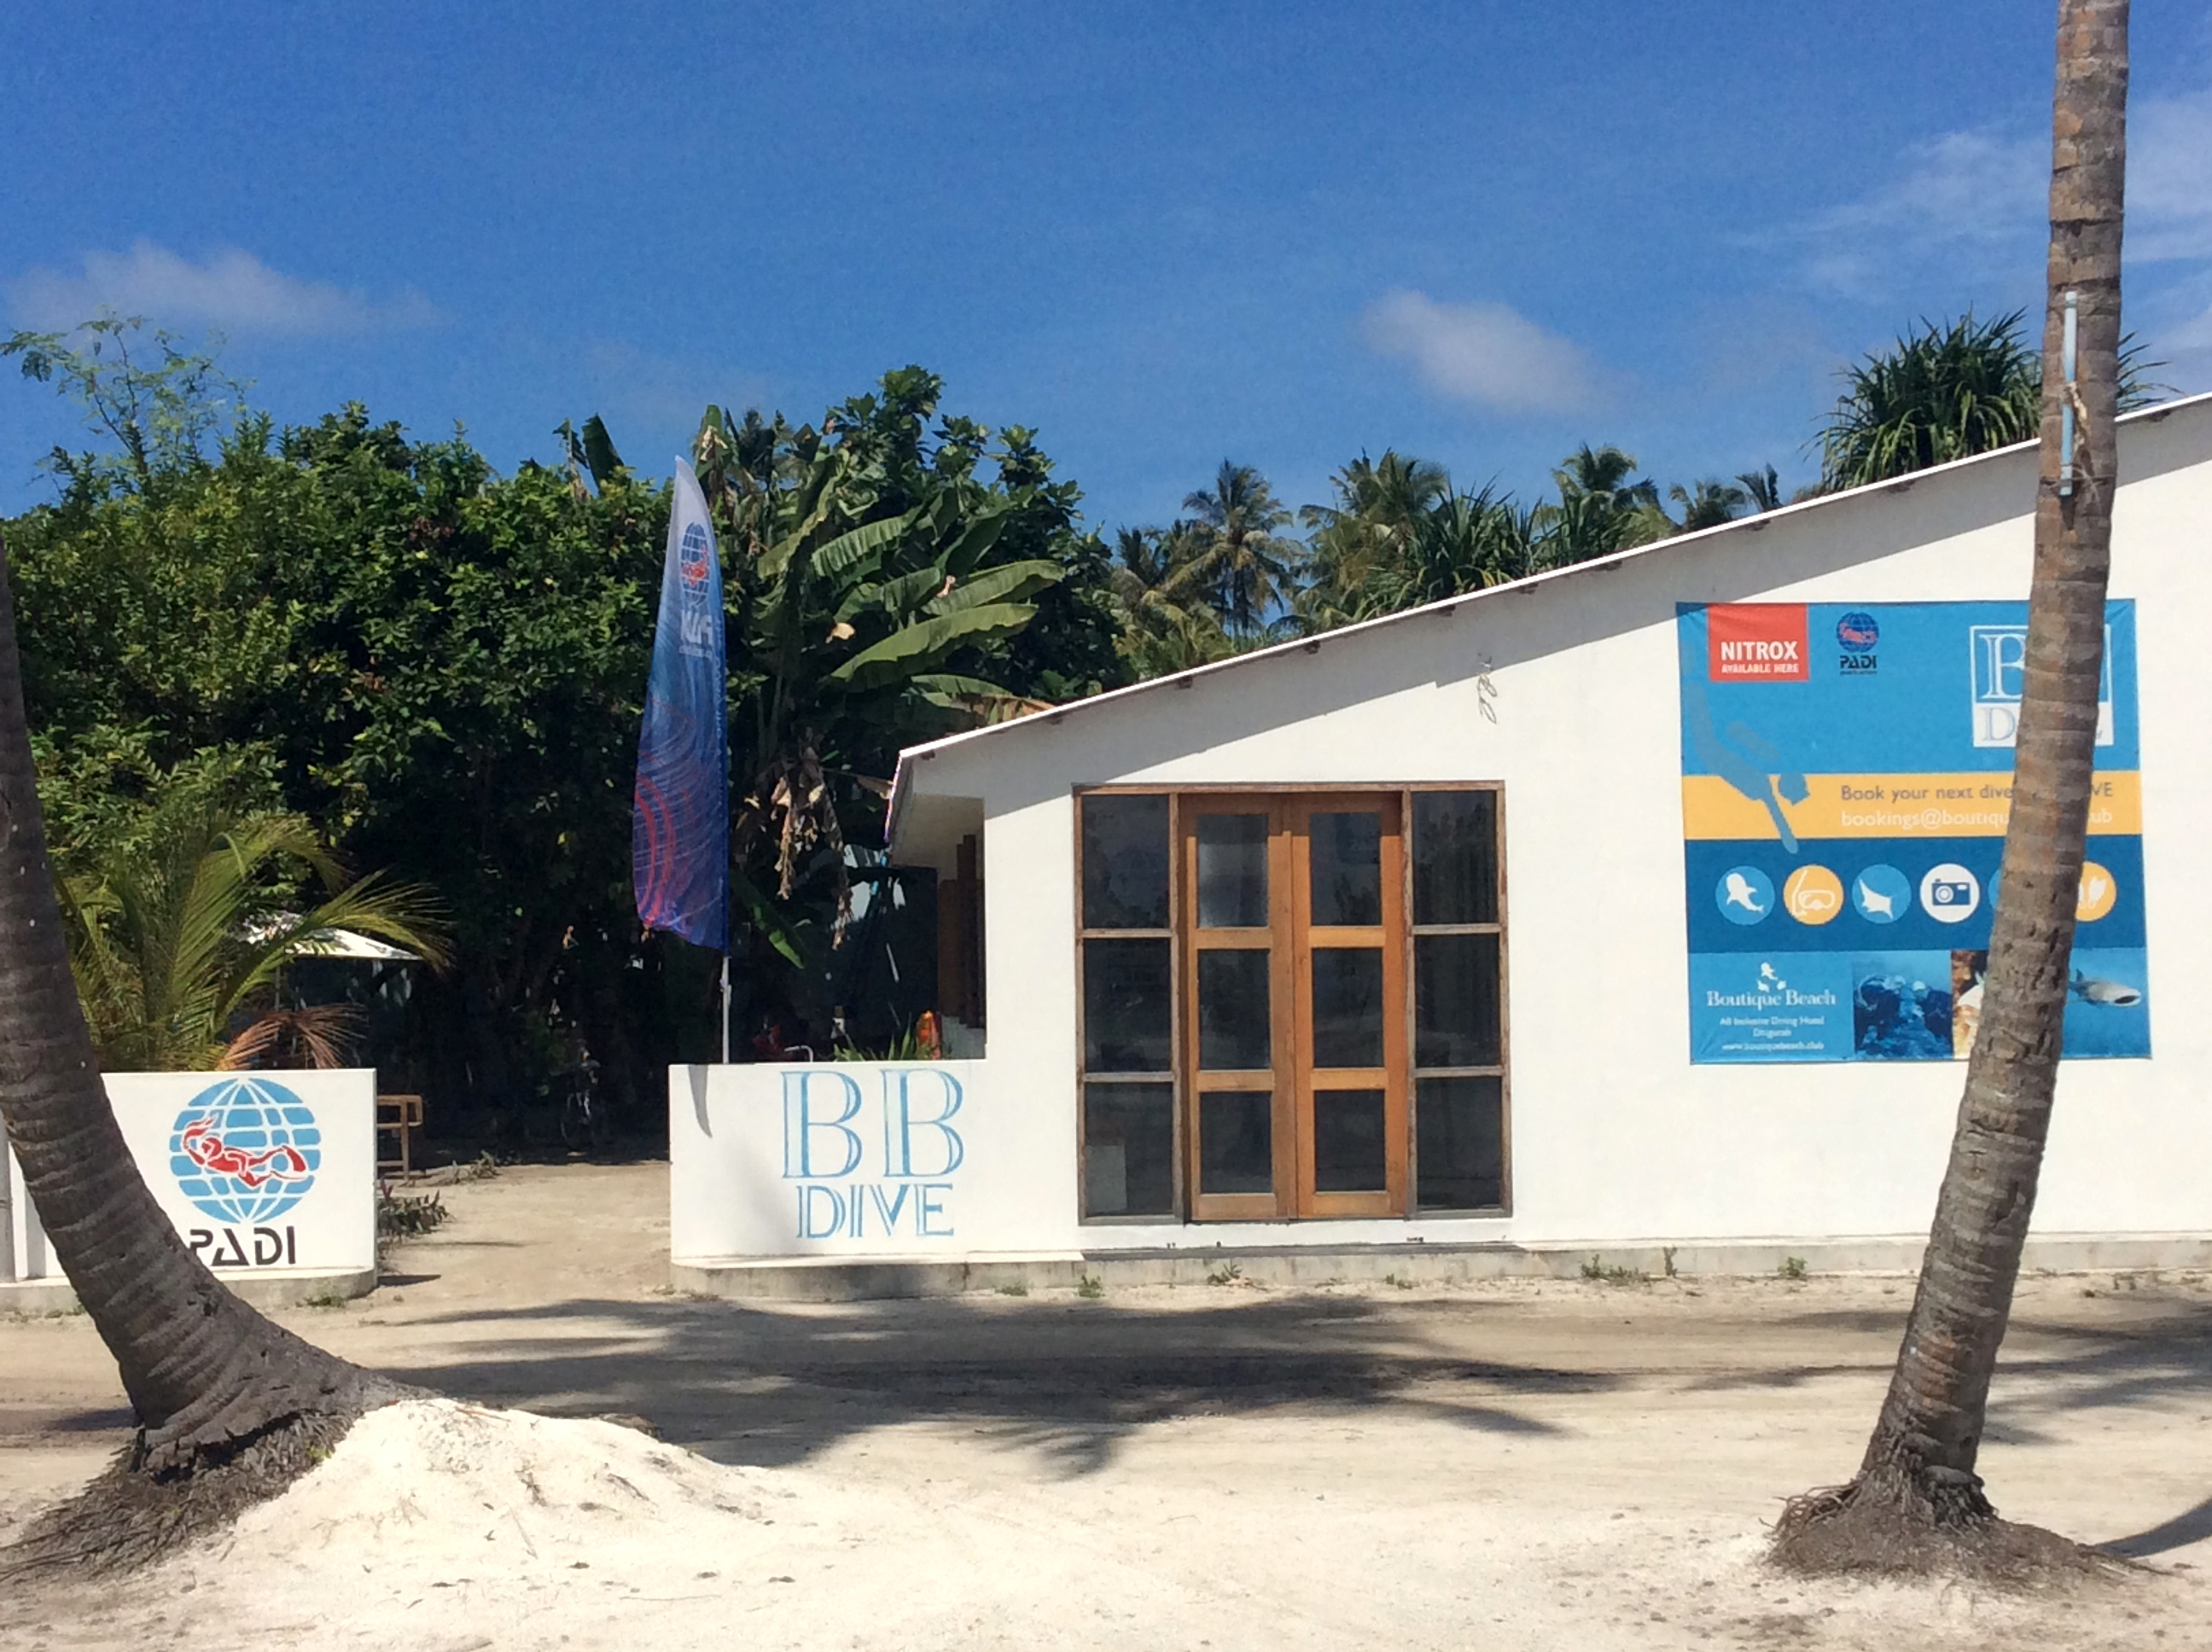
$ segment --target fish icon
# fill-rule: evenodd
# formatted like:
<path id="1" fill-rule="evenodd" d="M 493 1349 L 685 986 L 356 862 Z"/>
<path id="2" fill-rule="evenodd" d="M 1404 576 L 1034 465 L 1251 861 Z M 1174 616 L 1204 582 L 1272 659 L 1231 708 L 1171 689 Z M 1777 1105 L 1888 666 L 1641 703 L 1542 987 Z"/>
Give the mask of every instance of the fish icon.
<path id="1" fill-rule="evenodd" d="M 1768 908 L 1759 902 L 1758 891 L 1741 872 L 1730 872 L 1724 879 L 1724 897 L 1726 904 L 1738 907 L 1755 914 L 1764 915 Z"/>
<path id="2" fill-rule="evenodd" d="M 1868 917 L 1888 920 L 1896 917 L 1894 896 L 1875 889 L 1863 878 L 1858 882 L 1856 892 L 1860 904 Z"/>
<path id="3" fill-rule="evenodd" d="M 2130 1007 L 2142 1003 L 2142 993 L 2140 988 L 2123 983 L 2100 978 L 2087 977 L 2076 970 L 2072 976 L 2070 992 L 2087 1004 L 2110 1007 Z"/>

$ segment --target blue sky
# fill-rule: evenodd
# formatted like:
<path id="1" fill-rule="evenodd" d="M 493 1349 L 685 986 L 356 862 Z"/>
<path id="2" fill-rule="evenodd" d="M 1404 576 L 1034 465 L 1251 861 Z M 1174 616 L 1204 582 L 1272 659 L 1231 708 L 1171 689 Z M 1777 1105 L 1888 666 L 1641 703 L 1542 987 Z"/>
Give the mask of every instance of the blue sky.
<path id="1" fill-rule="evenodd" d="M 1317 501 L 1345 459 L 1392 446 L 1525 492 L 1580 440 L 1620 442 L 1664 482 L 1776 464 L 1791 482 L 1839 366 L 1918 316 L 2040 306 L 2054 5 L 2016 0 L 1900 3 L 1018 4 L 299 6 L 10 6 L 0 23 L 0 151 L 11 158 L 0 237 L 0 306 L 10 327 L 64 326 L 106 303 L 194 336 L 221 330 L 226 364 L 280 420 L 305 420 L 352 398 L 426 435 L 461 423 L 498 465 L 555 455 L 554 425 L 599 411 L 634 465 L 664 473 L 708 399 L 813 417 L 890 367 L 918 361 L 946 377 L 948 410 L 1035 426 L 1098 525 L 1166 519 L 1224 457 L 1260 466 L 1291 504 Z M 2127 319 L 2181 390 L 2212 389 L 2212 18 L 2200 4 L 2149 0 L 2135 9 Z M 65 404 L 11 374 L 0 380 L 0 511 L 48 495 L 36 459 L 76 433 Z"/>

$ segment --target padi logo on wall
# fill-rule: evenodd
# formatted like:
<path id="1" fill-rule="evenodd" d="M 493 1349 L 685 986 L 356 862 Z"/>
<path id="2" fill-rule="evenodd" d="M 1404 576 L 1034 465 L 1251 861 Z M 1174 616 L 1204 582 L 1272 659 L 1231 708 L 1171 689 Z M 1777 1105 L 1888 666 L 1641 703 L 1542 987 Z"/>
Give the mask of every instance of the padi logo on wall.
<path id="1" fill-rule="evenodd" d="M 170 1169 L 185 1200 L 219 1226 L 191 1229 L 185 1236 L 191 1249 L 213 1267 L 268 1266 L 296 1263 L 296 1232 L 293 1227 L 272 1225 L 312 1190 L 321 1160 L 321 1133 L 312 1108 L 291 1090 L 266 1078 L 244 1075 L 211 1085 L 177 1114 L 169 1139 Z"/>
<path id="2" fill-rule="evenodd" d="M 1875 616 L 1860 609 L 1842 614 L 1836 623 L 1835 633 L 1838 650 L 1838 663 L 1840 672 L 1846 675 L 1867 675 L 1877 670 L 1876 647 L 1880 638 L 1880 626 Z"/>

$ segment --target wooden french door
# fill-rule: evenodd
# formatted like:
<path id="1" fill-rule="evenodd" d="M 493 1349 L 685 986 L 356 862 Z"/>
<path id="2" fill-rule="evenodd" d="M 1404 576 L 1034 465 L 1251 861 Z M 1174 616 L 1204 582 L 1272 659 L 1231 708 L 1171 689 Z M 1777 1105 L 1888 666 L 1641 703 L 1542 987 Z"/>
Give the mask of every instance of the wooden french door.
<path id="1" fill-rule="evenodd" d="M 1395 793 L 1183 795 L 1177 863 L 1182 884 L 1184 1092 L 1189 1099 L 1186 1172 L 1193 1218 L 1201 1220 L 1400 1215 L 1407 1210 L 1408 1139 L 1403 838 L 1400 797 Z"/>

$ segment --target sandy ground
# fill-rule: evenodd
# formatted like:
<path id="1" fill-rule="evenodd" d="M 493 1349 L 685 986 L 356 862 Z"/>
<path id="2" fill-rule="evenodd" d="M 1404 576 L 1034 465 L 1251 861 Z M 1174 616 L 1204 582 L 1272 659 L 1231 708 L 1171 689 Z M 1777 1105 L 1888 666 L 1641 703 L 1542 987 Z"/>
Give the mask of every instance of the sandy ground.
<path id="1" fill-rule="evenodd" d="M 328 1462 L 219 1544 L 120 1589 L 64 1589 L 0 1603 L 0 1648 L 409 1649 L 769 1646 L 796 1648 L 2212 1648 L 2212 1283 L 2039 1278 L 2023 1285 L 1982 1466 L 2003 1512 L 2142 1557 L 2150 1570 L 2119 1584 L 2020 1599 L 1954 1586 L 1805 1585 L 1759 1564 L 1760 1532 L 1784 1494 L 1847 1474 L 1878 1403 L 1910 1291 L 1904 1281 L 1513 1282 L 1446 1290 L 1208 1288 L 756 1310 L 667 1294 L 664 1167 L 524 1169 L 446 1192 L 456 1221 L 396 1256 L 394 1281 L 361 1304 L 286 1315 L 306 1335 L 473 1405 L 395 1409 L 362 1424 Z M 103 1350 L 82 1318 L 0 1322 L 0 1538 L 40 1503 L 79 1484 L 120 1441 L 128 1418 Z M 509 1406 L 559 1418 L 641 1415 L 668 1442 L 609 1424 L 487 1414 Z"/>

